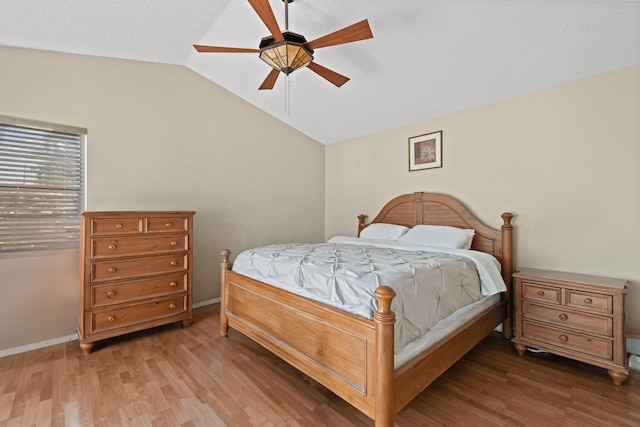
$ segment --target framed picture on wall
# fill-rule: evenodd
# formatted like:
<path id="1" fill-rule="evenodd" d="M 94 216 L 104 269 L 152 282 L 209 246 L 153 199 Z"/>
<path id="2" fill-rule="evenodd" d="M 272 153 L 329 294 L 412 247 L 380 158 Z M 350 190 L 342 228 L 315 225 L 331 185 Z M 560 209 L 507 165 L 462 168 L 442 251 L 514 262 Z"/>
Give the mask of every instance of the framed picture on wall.
<path id="1" fill-rule="evenodd" d="M 442 167 L 442 131 L 438 131 L 427 134 L 411 137 L 409 139 L 409 171 L 414 171 Z"/>

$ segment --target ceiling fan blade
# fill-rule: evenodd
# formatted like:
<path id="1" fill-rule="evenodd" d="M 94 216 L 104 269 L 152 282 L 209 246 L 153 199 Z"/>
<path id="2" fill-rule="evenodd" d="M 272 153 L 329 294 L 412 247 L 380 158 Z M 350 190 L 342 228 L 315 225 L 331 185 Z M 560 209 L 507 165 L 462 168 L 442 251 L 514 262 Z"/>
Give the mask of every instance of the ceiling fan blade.
<path id="1" fill-rule="evenodd" d="M 259 90 L 272 90 L 280 73 L 280 71 L 276 69 L 272 69 L 262 84 L 259 88 Z"/>
<path id="2" fill-rule="evenodd" d="M 332 33 L 311 41 L 306 44 L 307 48 L 312 50 L 324 47 L 332 46 L 373 38 L 373 35 L 367 19 L 366 19 L 357 23 Z"/>
<path id="3" fill-rule="evenodd" d="M 275 16 L 269 4 L 269 0 L 248 0 L 251 5 L 254 9 L 260 18 L 269 30 L 273 36 L 276 42 L 281 42 L 285 41 Z"/>
<path id="4" fill-rule="evenodd" d="M 259 53 L 260 51 L 259 49 L 245 48 L 239 48 L 223 47 L 213 46 L 197 45 L 193 45 L 195 49 L 199 52 L 230 53 Z"/>
<path id="5" fill-rule="evenodd" d="M 350 80 L 349 78 L 329 69 L 318 64 L 314 62 L 310 62 L 307 67 L 336 86 L 340 87 Z"/>

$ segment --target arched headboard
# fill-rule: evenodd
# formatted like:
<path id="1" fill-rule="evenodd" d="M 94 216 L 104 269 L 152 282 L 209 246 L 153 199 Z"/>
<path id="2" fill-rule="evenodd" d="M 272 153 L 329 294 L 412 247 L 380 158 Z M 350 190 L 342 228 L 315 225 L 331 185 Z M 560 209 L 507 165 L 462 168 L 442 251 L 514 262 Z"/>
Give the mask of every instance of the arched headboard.
<path id="1" fill-rule="evenodd" d="M 491 228 L 480 221 L 458 200 L 446 194 L 417 192 L 396 197 L 387 203 L 371 223 L 386 223 L 402 225 L 410 227 L 420 224 L 443 225 L 465 228 L 471 228 L 475 230 L 475 234 L 472 244 L 472 249 L 488 253 L 494 256 L 500 263 L 502 267 L 502 274 L 506 284 L 510 288 L 513 269 L 513 228 L 511 224 L 512 214 L 508 212 L 502 214 L 503 223 L 500 229 Z M 366 221 L 367 215 L 359 215 L 358 237 L 362 230 L 369 225 Z"/>

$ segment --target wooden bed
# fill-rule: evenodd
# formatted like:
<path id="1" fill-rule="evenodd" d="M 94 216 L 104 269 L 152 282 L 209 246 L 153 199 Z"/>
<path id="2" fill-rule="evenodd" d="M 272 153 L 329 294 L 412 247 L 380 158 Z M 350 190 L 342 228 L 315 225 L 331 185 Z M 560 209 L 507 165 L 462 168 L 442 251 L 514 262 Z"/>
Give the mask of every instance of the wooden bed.
<path id="1" fill-rule="evenodd" d="M 222 250 L 221 280 L 221 335 L 228 336 L 228 326 L 238 330 L 329 389 L 374 420 L 376 427 L 393 426 L 395 415 L 431 383 L 499 325 L 503 321 L 503 334 L 507 339 L 512 336 L 511 300 L 511 277 L 513 266 L 511 213 L 502 214 L 503 223 L 499 231 L 483 224 L 459 201 L 447 195 L 420 192 L 399 196 L 388 202 L 372 222 L 397 224 L 411 227 L 418 224 L 445 225 L 476 229 L 471 249 L 490 253 L 501 262 L 503 279 L 508 288 L 499 302 L 397 370 L 394 370 L 394 330 L 395 316 L 389 307 L 395 294 L 391 287 L 381 285 L 375 292 L 379 306 L 372 321 L 308 299 L 231 271 L 230 251 Z M 365 215 L 359 215 L 358 233 L 367 226 Z"/>

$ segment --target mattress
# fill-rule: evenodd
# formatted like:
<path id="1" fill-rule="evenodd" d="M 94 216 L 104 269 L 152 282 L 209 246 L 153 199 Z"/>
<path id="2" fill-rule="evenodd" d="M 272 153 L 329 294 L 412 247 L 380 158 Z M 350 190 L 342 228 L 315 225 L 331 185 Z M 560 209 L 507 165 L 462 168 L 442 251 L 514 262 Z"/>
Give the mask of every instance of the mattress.
<path id="1" fill-rule="evenodd" d="M 292 244 L 272 245 L 245 251 L 239 254 L 233 264 L 233 271 L 371 320 L 378 303 L 372 292 L 380 285 L 392 286 L 397 295 L 390 306 L 396 315 L 394 350 L 398 354 L 402 353 L 405 347 L 431 330 L 443 319 L 462 308 L 481 300 L 487 295 L 498 293 L 504 285 L 494 258 L 487 254 L 471 251 L 414 247 L 391 242 L 380 242 L 363 239 L 342 237 L 318 244 Z"/>

